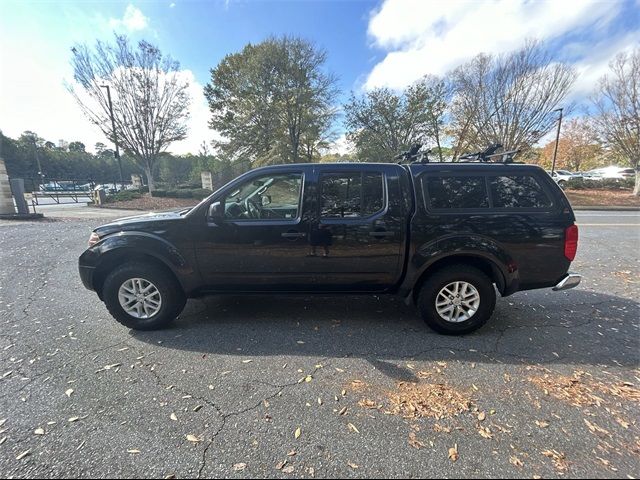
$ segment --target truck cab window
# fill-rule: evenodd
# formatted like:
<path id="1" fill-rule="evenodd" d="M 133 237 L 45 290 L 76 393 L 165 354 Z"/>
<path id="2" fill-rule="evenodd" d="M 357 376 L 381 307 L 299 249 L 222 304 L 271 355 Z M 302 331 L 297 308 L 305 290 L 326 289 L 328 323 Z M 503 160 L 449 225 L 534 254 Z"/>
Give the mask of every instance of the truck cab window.
<path id="1" fill-rule="evenodd" d="M 253 178 L 236 187 L 224 198 L 225 212 L 225 217 L 230 220 L 270 220 L 295 219 L 299 216 L 302 180 L 302 173 L 290 173 L 288 174 L 274 174 Z"/>
<path id="2" fill-rule="evenodd" d="M 376 172 L 359 172 L 357 173 L 329 173 L 321 175 L 320 186 L 320 212 L 322 218 L 354 218 L 370 216 L 382 210 L 384 206 L 383 174 Z"/>

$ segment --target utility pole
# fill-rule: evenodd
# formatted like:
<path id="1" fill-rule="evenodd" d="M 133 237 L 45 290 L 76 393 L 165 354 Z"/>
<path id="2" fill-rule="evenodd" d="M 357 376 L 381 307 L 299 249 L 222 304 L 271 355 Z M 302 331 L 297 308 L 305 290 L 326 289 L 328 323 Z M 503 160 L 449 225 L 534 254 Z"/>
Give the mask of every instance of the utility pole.
<path id="1" fill-rule="evenodd" d="M 32 142 L 32 143 L 37 164 L 38 171 L 38 175 L 40 180 L 40 184 L 41 186 L 44 182 L 43 177 L 44 177 L 41 166 L 37 148 L 36 140 L 35 136 L 31 138 Z"/>
<path id="2" fill-rule="evenodd" d="M 110 87 L 107 85 L 103 85 L 102 88 L 106 88 L 107 92 L 110 115 L 115 146 L 115 154 L 118 165 L 119 171 L 119 175 L 121 184 L 124 182 L 123 177 L 121 161 L 117 136 L 115 125 L 115 121 L 113 113 L 112 102 L 110 92 Z"/>
<path id="3" fill-rule="evenodd" d="M 552 166 L 551 173 L 552 177 L 555 170 L 557 153 L 558 149 L 560 131 L 561 127 L 563 112 L 563 108 L 559 108 L 559 109 L 554 110 L 554 112 L 560 112 L 558 123 L 557 131 L 556 140 L 554 151 L 553 161 Z"/>

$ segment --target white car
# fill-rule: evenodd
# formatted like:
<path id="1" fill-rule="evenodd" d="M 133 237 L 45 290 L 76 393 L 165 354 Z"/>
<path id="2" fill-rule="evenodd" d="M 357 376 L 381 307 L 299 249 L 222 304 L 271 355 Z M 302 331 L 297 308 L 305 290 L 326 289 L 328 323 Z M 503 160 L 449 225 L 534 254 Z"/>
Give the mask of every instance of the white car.
<path id="1" fill-rule="evenodd" d="M 565 170 L 555 170 L 552 175 L 550 171 L 546 172 L 555 180 L 557 184 L 563 188 L 567 187 L 567 183 L 573 181 L 583 179 L 582 175 L 578 174 Z"/>
<path id="2" fill-rule="evenodd" d="M 608 167 L 600 168 L 588 171 L 584 174 L 585 178 L 592 180 L 613 179 L 621 180 L 629 178 L 634 178 L 636 174 L 635 170 L 632 168 L 628 168 L 613 166 Z"/>

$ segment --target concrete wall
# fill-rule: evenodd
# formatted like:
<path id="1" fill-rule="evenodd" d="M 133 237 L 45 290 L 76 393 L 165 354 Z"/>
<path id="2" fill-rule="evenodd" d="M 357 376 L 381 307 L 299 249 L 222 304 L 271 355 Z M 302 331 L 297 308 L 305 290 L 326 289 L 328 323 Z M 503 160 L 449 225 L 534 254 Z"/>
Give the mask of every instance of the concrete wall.
<path id="1" fill-rule="evenodd" d="M 15 209 L 9 181 L 4 162 L 1 158 L 0 161 L 0 214 L 15 214 Z"/>

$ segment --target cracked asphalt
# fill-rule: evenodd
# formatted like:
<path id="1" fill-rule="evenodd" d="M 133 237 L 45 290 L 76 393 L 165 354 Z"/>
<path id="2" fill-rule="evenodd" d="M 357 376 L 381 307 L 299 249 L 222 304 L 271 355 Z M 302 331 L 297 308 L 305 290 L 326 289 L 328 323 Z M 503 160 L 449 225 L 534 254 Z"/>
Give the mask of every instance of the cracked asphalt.
<path id="1" fill-rule="evenodd" d="M 317 477 L 456 477 L 553 477 L 631 478 L 640 476 L 640 304 L 639 212 L 577 212 L 581 233 L 579 252 L 572 269 L 585 275 L 581 287 L 568 292 L 530 291 L 499 299 L 493 320 L 478 333 L 460 338 L 439 336 L 427 329 L 413 308 L 392 297 L 221 296 L 189 301 L 182 316 L 169 330 L 133 333 L 112 320 L 95 294 L 82 288 L 75 266 L 92 227 L 105 221 L 92 210 L 76 210 L 38 222 L 0 222 L 0 476 L 5 477 L 173 477 L 180 478 Z M 411 404 L 401 393 L 403 384 L 437 385 L 466 399 L 469 409 L 440 417 L 400 414 L 393 406 Z M 597 400 L 585 403 L 570 396 L 564 397 L 535 381 L 544 378 L 552 383 L 569 378 L 558 391 L 578 391 Z M 456 461 L 449 457 L 451 448 L 458 451 Z"/>

